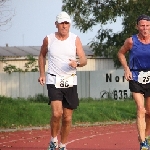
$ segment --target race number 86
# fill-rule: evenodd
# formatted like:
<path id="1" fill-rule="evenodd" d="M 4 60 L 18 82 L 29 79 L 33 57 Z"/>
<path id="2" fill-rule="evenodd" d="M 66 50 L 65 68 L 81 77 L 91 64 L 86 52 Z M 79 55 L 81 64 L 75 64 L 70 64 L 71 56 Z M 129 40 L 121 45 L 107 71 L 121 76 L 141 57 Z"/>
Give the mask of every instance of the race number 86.
<path id="1" fill-rule="evenodd" d="M 60 87 L 69 87 L 69 84 L 67 80 L 61 79 L 60 83 Z"/>

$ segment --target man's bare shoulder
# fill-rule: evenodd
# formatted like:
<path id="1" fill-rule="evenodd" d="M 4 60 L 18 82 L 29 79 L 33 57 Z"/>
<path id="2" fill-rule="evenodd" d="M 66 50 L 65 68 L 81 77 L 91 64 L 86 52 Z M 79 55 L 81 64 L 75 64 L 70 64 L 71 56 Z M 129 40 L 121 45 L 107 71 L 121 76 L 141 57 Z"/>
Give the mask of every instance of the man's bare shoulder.
<path id="1" fill-rule="evenodd" d="M 43 45 L 48 45 L 48 37 L 46 37 L 48 36 L 44 37 L 43 41 Z"/>
<path id="2" fill-rule="evenodd" d="M 132 37 L 130 37 L 126 39 L 124 43 L 124 48 L 128 49 L 129 50 L 132 48 L 133 44 L 133 42 Z"/>
<path id="3" fill-rule="evenodd" d="M 126 39 L 125 42 L 127 44 L 131 44 L 132 46 L 133 42 L 132 37 L 130 37 Z"/>

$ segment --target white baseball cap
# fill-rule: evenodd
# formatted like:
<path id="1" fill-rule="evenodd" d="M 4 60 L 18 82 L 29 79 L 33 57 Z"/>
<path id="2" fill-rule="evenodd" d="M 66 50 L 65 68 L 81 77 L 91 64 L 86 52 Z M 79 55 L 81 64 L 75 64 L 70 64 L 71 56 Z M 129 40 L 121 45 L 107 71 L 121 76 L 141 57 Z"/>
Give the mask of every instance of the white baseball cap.
<path id="1" fill-rule="evenodd" d="M 62 11 L 61 13 L 56 16 L 56 20 L 58 23 L 65 22 L 65 21 L 71 23 L 71 18 L 70 17 L 66 12 Z"/>

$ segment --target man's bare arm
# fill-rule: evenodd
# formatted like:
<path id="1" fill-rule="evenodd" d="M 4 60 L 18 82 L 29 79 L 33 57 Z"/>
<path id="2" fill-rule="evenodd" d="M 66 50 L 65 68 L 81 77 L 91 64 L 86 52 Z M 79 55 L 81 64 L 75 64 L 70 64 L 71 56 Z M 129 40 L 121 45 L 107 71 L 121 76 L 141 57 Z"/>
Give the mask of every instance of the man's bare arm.
<path id="1" fill-rule="evenodd" d="M 128 69 L 127 61 L 126 60 L 125 55 L 127 52 L 128 51 L 132 48 L 132 43 L 133 45 L 132 38 L 129 38 L 125 40 L 124 44 L 120 49 L 118 52 L 118 55 L 117 53 L 120 62 L 122 65 L 124 69 L 124 70 Z"/>
<path id="2" fill-rule="evenodd" d="M 40 75 L 39 81 L 41 85 L 42 83 L 42 85 L 45 84 L 45 68 L 46 60 L 46 56 L 48 49 L 48 39 L 46 36 L 43 41 L 43 43 L 41 47 L 41 49 L 38 60 Z"/>
<path id="3" fill-rule="evenodd" d="M 87 63 L 87 59 L 85 55 L 85 53 L 83 49 L 82 44 L 78 36 L 76 39 L 76 51 L 77 55 L 79 58 L 79 63 L 80 63 L 79 67 L 85 66 Z"/>
<path id="4" fill-rule="evenodd" d="M 125 55 L 127 52 L 128 51 L 132 48 L 133 42 L 131 37 L 127 39 L 126 39 L 123 46 L 122 46 L 118 52 L 117 56 L 118 55 L 119 60 L 123 67 L 125 72 L 125 77 L 127 81 L 132 79 L 132 73 L 131 73 L 127 63 Z"/>

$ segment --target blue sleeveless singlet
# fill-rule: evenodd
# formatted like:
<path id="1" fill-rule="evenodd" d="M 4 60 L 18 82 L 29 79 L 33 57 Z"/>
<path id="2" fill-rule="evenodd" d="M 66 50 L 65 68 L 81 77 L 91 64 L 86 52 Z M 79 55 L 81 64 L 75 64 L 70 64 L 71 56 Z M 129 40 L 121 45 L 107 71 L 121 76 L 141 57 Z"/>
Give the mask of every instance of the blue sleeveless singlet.
<path id="1" fill-rule="evenodd" d="M 138 76 L 140 71 L 150 71 L 150 43 L 148 44 L 144 44 L 141 42 L 139 40 L 137 36 L 138 35 L 134 35 L 132 36 L 133 44 L 132 48 L 129 52 L 129 67 L 132 73 L 133 79 L 133 80 L 138 81 Z"/>

